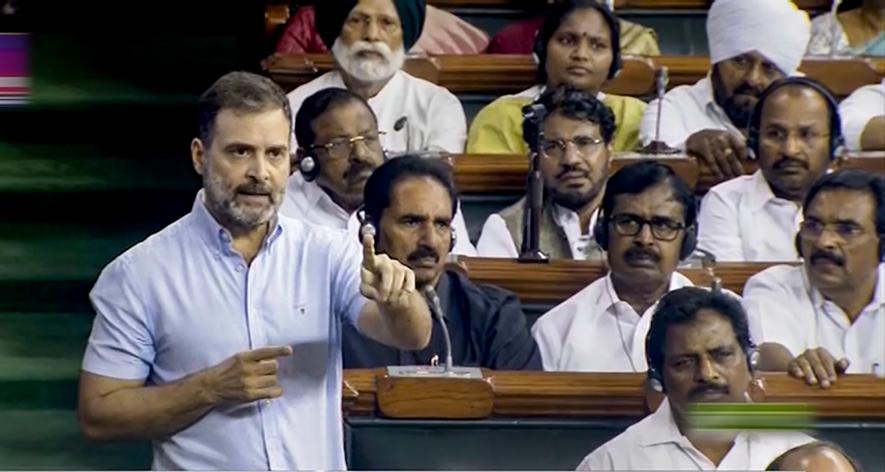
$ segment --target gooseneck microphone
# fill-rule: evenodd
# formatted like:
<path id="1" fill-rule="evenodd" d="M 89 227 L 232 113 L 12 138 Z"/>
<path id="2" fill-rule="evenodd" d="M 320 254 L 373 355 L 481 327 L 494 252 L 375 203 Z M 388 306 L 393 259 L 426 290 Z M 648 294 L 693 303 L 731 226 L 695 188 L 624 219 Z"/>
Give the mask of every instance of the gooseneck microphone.
<path id="1" fill-rule="evenodd" d="M 401 132 L 405 128 L 406 138 L 406 144 L 404 154 L 412 151 L 411 142 L 411 133 L 410 124 L 407 116 L 404 115 L 397 119 L 395 123 L 393 128 L 394 132 Z"/>
<path id="2" fill-rule="evenodd" d="M 441 326 L 445 344 L 445 372 L 448 373 L 452 371 L 453 363 L 452 344 L 450 334 L 445 319 L 439 298 L 434 288 L 430 285 L 425 285 L 421 290 L 428 303 L 430 309 L 433 316 L 439 321 Z"/>
<path id="3" fill-rule="evenodd" d="M 657 71 L 656 82 L 656 91 L 658 103 L 657 112 L 657 118 L 655 136 L 655 142 L 660 142 L 660 134 L 662 111 L 665 95 L 669 80 L 668 67 L 663 66 Z"/>
<path id="4" fill-rule="evenodd" d="M 540 248 L 540 220 L 543 209 L 543 183 L 541 175 L 539 161 L 541 157 L 541 144 L 543 140 L 543 121 L 546 114 L 546 109 L 543 104 L 532 104 L 522 108 L 524 122 L 530 123 L 530 127 L 535 130 L 530 145 L 531 152 L 530 159 L 530 165 L 526 185 L 526 198 L 523 216 L 523 229 L 521 249 L 518 259 L 521 262 L 549 262 L 549 257 Z"/>

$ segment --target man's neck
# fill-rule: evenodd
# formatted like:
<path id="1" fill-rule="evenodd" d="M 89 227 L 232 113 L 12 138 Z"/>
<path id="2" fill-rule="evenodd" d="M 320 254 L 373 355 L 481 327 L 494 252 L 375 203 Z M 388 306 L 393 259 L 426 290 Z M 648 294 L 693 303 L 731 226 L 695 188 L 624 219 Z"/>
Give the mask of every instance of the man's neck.
<path id="1" fill-rule="evenodd" d="M 604 193 L 600 191 L 596 197 L 578 211 L 580 225 L 582 236 L 591 232 L 590 224 L 593 215 L 599 207 L 603 194 Z"/>
<path id="2" fill-rule="evenodd" d="M 385 80 L 377 82 L 363 82 L 347 74 L 342 71 L 341 74 L 342 79 L 348 90 L 366 100 L 368 100 L 377 95 L 392 78 L 393 76 Z"/>
<path id="3" fill-rule="evenodd" d="M 695 432 L 688 428 L 685 420 L 680 420 L 680 415 L 673 411 L 675 421 L 679 430 L 688 441 L 711 462 L 718 467 L 729 452 L 733 447 L 737 433 L 733 433 L 726 431 L 713 431 Z"/>
<path id="4" fill-rule="evenodd" d="M 231 231 L 232 239 L 232 248 L 242 256 L 247 265 L 250 265 L 256 256 L 268 233 L 269 223 L 265 223 L 251 230 L 244 230 L 237 232 Z"/>
<path id="5" fill-rule="evenodd" d="M 321 190 L 331 199 L 333 203 L 343 210 L 347 215 L 353 215 L 362 205 L 362 201 L 350 199 L 346 199 L 342 198 L 334 193 L 321 186 L 320 185 Z"/>
<path id="6" fill-rule="evenodd" d="M 670 282 L 669 278 L 662 280 L 648 280 L 624 279 L 614 272 L 611 272 L 611 278 L 614 289 L 619 299 L 629 304 L 636 312 L 640 316 L 666 294 L 668 290 Z"/>
<path id="7" fill-rule="evenodd" d="M 823 296 L 837 305 L 846 315 L 852 323 L 857 319 L 866 307 L 870 304 L 874 297 L 877 283 L 878 269 L 869 276 L 864 279 L 861 283 L 852 285 L 841 289 L 827 290 L 820 290 Z"/>

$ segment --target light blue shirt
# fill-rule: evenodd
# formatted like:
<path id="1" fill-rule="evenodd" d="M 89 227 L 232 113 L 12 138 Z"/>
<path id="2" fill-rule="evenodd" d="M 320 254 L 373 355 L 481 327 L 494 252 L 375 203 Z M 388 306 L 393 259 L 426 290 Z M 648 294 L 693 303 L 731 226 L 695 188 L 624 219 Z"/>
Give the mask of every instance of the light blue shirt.
<path id="1" fill-rule="evenodd" d="M 171 437 L 153 441 L 154 469 L 216 469 L 239 470 L 274 469 L 345 469 L 341 407 L 341 327 L 346 320 L 354 324 L 366 301 L 359 293 L 361 252 L 357 242 L 349 243 L 337 233 L 309 227 L 281 215 L 249 268 L 231 246 L 231 236 L 206 210 L 199 193 L 191 213 L 122 254 L 104 269 L 89 296 L 97 313 L 83 363 L 84 371 L 116 379 L 146 379 L 148 384 L 163 385 L 218 364 L 238 352 L 269 346 L 291 345 L 294 355 L 280 359 L 278 377 L 285 394 L 279 399 L 215 408 L 194 424 Z"/>

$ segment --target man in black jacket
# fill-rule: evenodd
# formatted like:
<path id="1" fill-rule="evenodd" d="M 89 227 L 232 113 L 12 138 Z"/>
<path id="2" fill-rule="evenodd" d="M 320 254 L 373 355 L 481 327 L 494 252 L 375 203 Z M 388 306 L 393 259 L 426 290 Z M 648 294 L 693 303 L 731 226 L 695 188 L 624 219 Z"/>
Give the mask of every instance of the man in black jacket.
<path id="1" fill-rule="evenodd" d="M 454 243 L 451 223 L 457 204 L 457 197 L 449 167 L 443 161 L 407 156 L 388 161 L 376 170 L 365 185 L 363 221 L 376 227 L 376 249 L 410 267 L 415 275 L 415 286 L 420 289 L 428 284 L 436 289 L 452 339 L 453 361 L 456 365 L 484 367 L 499 370 L 541 369 L 538 349 L 527 328 L 523 311 L 517 297 L 512 293 L 493 286 L 473 284 L 463 273 L 445 268 L 446 259 Z M 369 368 L 393 365 L 427 365 L 445 361 L 445 347 L 441 324 L 434 320 L 430 344 L 422 351 L 400 351 L 375 342 L 348 328 L 344 329 L 343 358 L 344 368 Z"/>

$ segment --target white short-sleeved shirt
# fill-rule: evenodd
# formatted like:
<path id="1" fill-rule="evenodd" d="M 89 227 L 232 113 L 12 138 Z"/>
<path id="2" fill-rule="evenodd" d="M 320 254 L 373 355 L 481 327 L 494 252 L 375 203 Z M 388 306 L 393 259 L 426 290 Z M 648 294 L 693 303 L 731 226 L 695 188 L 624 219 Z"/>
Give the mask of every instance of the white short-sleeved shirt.
<path id="1" fill-rule="evenodd" d="M 540 317 L 532 327 L 532 333 L 539 346 L 545 371 L 628 372 L 643 372 L 647 370 L 645 350 L 645 340 L 656 304 L 650 307 L 641 316 L 627 303 L 619 299 L 611 281 L 611 276 L 607 274 Z M 671 276 L 669 291 L 693 285 L 689 279 L 675 271 Z"/>
<path id="2" fill-rule="evenodd" d="M 732 447 L 717 467 L 681 433 L 675 422 L 669 401 L 665 399 L 656 411 L 592 452 L 578 465 L 577 470 L 635 471 L 660 470 L 672 471 L 681 470 L 718 470 L 727 471 L 750 470 L 763 470 L 776 458 L 788 450 L 815 440 L 806 434 L 795 432 L 742 432 L 736 436 Z"/>
<path id="3" fill-rule="evenodd" d="M 783 262 L 798 260 L 794 239 L 802 220 L 801 207 L 794 202 L 775 197 L 761 170 L 751 175 L 736 177 L 713 187 L 703 199 L 698 217 L 698 247 L 713 253 L 718 261 L 760 261 Z"/>
<path id="4" fill-rule="evenodd" d="M 168 384 L 218 364 L 237 353 L 269 346 L 291 346 L 294 355 L 279 359 L 278 379 L 284 396 L 268 401 L 218 406 L 190 426 L 166 438 L 153 440 L 153 469 L 224 470 L 311 469 L 332 470 L 345 469 L 341 407 L 341 332 L 344 321 L 355 325 L 366 300 L 359 294 L 361 254 L 359 244 L 346 244 L 326 230 L 310 227 L 281 215 L 249 267 L 233 248 L 231 234 L 217 223 L 204 206 L 200 192 L 190 213 L 132 248 L 110 263 L 102 272 L 90 295 L 96 314 L 82 366 L 86 372 L 117 379 L 142 380 L 154 385 Z"/>
<path id="5" fill-rule="evenodd" d="M 386 134 L 380 137 L 383 148 L 393 152 L 418 151 L 443 151 L 451 153 L 463 153 L 466 142 L 466 118 L 461 104 L 457 97 L 444 88 L 399 70 L 375 96 L 367 100 L 378 120 L 378 129 Z M 346 88 L 339 71 L 333 70 L 295 89 L 287 95 L 294 117 L 306 98 L 322 89 L 329 88 Z M 407 117 L 407 124 L 398 131 L 394 131 L 394 124 L 403 117 Z M 297 139 L 293 137 L 293 147 L 298 147 Z"/>
<path id="6" fill-rule="evenodd" d="M 337 204 L 331 198 L 316 182 L 307 182 L 300 173 L 295 172 L 288 180 L 284 201 L 280 209 L 281 214 L 315 226 L 345 231 L 354 241 L 358 241 L 359 228 L 360 224 L 356 214 L 349 214 Z M 476 250 L 471 243 L 464 219 L 459 205 L 452 221 L 452 226 L 456 234 L 456 243 L 451 254 L 469 256 L 476 256 Z"/>
<path id="7" fill-rule="evenodd" d="M 852 324 L 842 310 L 834 303 L 824 298 L 820 292 L 811 286 L 804 265 L 795 266 L 781 265 L 768 268 L 748 279 L 743 292 L 745 308 L 750 319 L 751 334 L 756 343 L 777 343 L 786 347 L 796 357 L 808 349 L 823 347 L 838 359 L 846 357 L 849 361 L 848 373 L 875 373 L 881 375 L 885 366 L 885 262 L 878 267 L 876 288 L 872 300 Z"/>
<path id="8" fill-rule="evenodd" d="M 869 121 L 875 117 L 885 115 L 885 79 L 879 84 L 867 85 L 856 90 L 840 104 L 839 110 L 846 147 L 851 150 L 860 150 L 860 143 L 862 134 Z"/>
<path id="9" fill-rule="evenodd" d="M 487 219 L 483 226 L 476 248 L 479 257 L 514 258 L 519 257 L 519 252 L 503 218 L 497 214 L 492 214 Z M 586 233 L 582 232 L 579 215 L 573 210 L 554 204 L 554 220 L 564 232 L 570 247 L 573 260 L 583 260 L 587 258 L 586 249 L 592 242 L 592 231 L 598 214 L 598 210 L 592 213 Z"/>
<path id="10" fill-rule="evenodd" d="M 661 111 L 660 140 L 665 142 L 668 146 L 684 150 L 686 138 L 697 132 L 708 129 L 730 131 L 736 135 L 741 136 L 740 130 L 735 126 L 722 108 L 715 102 L 711 83 L 709 75 L 691 86 L 678 86 L 666 93 L 663 98 L 663 107 Z M 656 139 L 657 119 L 659 100 L 653 100 L 647 108 L 642 118 L 640 128 L 640 141 L 643 146 Z"/>

